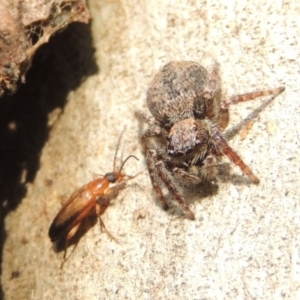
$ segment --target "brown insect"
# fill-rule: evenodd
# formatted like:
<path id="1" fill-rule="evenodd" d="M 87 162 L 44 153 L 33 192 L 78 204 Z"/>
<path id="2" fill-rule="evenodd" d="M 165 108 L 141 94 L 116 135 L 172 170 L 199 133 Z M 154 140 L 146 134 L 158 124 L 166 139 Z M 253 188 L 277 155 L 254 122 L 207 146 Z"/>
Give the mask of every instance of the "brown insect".
<path id="1" fill-rule="evenodd" d="M 180 184 L 197 184 L 203 181 L 215 181 L 218 169 L 218 164 L 224 154 L 250 178 L 253 183 L 258 184 L 259 180 L 241 158 L 229 145 L 221 133 L 227 126 L 229 122 L 229 113 L 228 109 L 230 105 L 254 99 L 258 97 L 272 95 L 272 100 L 284 91 L 284 87 L 269 90 L 252 92 L 233 96 L 227 99 L 222 99 L 220 78 L 217 63 L 212 66 L 210 73 L 202 66 L 194 62 L 186 61 L 177 61 L 165 65 L 153 79 L 147 92 L 147 105 L 154 118 L 149 117 L 140 112 L 135 113 L 143 122 L 148 123 L 149 127 L 141 138 L 146 157 L 146 161 L 153 187 L 164 208 L 168 209 L 161 187 L 162 182 L 184 210 L 190 219 L 195 219 L 194 213 L 189 208 L 180 190 Z"/>
<path id="2" fill-rule="evenodd" d="M 101 216 L 105 211 L 109 205 L 111 200 L 117 196 L 120 190 L 124 189 L 128 180 L 132 179 L 138 175 L 133 176 L 125 175 L 122 170 L 126 162 L 132 157 L 138 160 L 134 155 L 131 155 L 126 158 L 119 169 L 119 170 L 116 169 L 115 164 L 117 149 L 114 160 L 114 171 L 106 173 L 106 174 L 86 184 L 74 192 L 60 210 L 54 219 L 49 229 L 48 235 L 53 243 L 65 237 L 66 244 L 63 258 L 66 259 L 66 252 L 69 240 L 75 235 L 83 220 L 89 216 L 92 212 L 96 212 L 100 222 L 100 226 L 105 229 L 110 238 L 115 239 L 106 228 L 101 218 Z"/>

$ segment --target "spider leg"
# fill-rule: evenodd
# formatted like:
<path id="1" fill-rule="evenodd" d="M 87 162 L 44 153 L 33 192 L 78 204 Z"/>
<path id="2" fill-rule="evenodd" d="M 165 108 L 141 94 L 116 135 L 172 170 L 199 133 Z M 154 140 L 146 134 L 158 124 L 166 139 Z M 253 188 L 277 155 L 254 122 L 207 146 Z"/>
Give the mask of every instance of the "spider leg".
<path id="1" fill-rule="evenodd" d="M 208 181 L 212 181 L 216 179 L 217 171 L 217 165 L 218 167 L 217 158 L 213 155 L 208 155 L 203 161 L 201 166 L 192 165 L 187 171 L 181 168 L 176 167 L 172 169 L 172 174 L 176 177 L 184 181 L 188 184 L 190 184 L 195 185 L 200 183 L 204 180 Z"/>
<path id="2" fill-rule="evenodd" d="M 243 173 L 247 175 L 252 181 L 253 183 L 257 184 L 259 183 L 259 179 L 255 176 L 251 170 L 243 161 L 237 153 L 229 146 L 227 142 L 223 137 L 220 132 L 216 132 L 213 137 L 213 138 L 216 143 L 217 148 L 219 148 L 222 153 L 223 153 L 230 158 L 232 162 L 239 166 Z"/>
<path id="3" fill-rule="evenodd" d="M 152 185 L 158 197 L 162 204 L 163 208 L 163 209 L 167 210 L 169 207 L 164 198 L 163 193 L 158 182 L 157 178 L 157 174 L 155 166 L 155 163 L 157 159 L 157 150 L 153 149 L 149 150 L 149 139 L 156 137 L 158 141 L 161 140 L 166 139 L 167 135 L 167 132 L 162 128 L 158 125 L 153 125 L 148 129 L 146 130 L 141 139 L 144 154 L 145 152 L 146 154 L 146 161 Z M 139 116 L 141 117 L 141 112 Z M 146 118 L 148 117 L 143 116 Z"/>
<path id="4" fill-rule="evenodd" d="M 167 210 L 169 207 L 165 200 L 161 189 L 159 185 L 158 181 L 156 177 L 156 170 L 155 166 L 156 150 L 149 150 L 148 153 L 147 158 L 146 160 L 149 173 L 152 184 L 153 187 L 158 197 L 162 204 L 164 210 Z"/>
<path id="5" fill-rule="evenodd" d="M 218 88 L 220 80 L 219 69 L 219 64 L 215 61 L 213 64 L 209 77 L 209 82 L 210 90 L 212 91 L 216 91 Z"/>
<path id="6" fill-rule="evenodd" d="M 155 118 L 154 118 L 150 116 L 149 116 L 142 111 L 140 110 L 136 110 L 134 113 L 135 117 L 136 117 L 141 121 L 150 125 L 152 125 L 156 123 L 156 122 Z"/>
<path id="7" fill-rule="evenodd" d="M 160 161 L 155 164 L 155 165 L 158 175 L 167 187 L 169 191 L 173 194 L 190 219 L 193 220 L 195 219 L 195 216 L 188 206 L 184 198 L 178 189 L 174 184 L 170 178 L 168 174 L 168 172 L 163 162 L 164 161 Z"/>
<path id="8" fill-rule="evenodd" d="M 218 128 L 220 131 L 224 131 L 227 126 L 228 126 L 229 122 L 229 112 L 228 108 L 222 108 L 222 105 L 219 111 L 218 117 L 219 119 L 218 124 Z"/>
<path id="9" fill-rule="evenodd" d="M 272 97 L 271 101 L 277 97 L 279 95 L 285 90 L 285 87 L 279 87 L 279 88 L 267 90 L 260 91 L 256 91 L 248 93 L 237 95 L 232 96 L 228 99 L 222 101 L 221 106 L 219 112 L 219 123 L 218 128 L 222 131 L 226 128 L 229 122 L 229 112 L 228 110 L 230 105 L 235 104 L 242 102 L 253 100 L 259 97 L 272 95 Z"/>
<path id="10" fill-rule="evenodd" d="M 214 62 L 209 75 L 208 87 L 206 91 L 205 91 L 203 95 L 203 99 L 205 100 L 205 104 L 206 108 L 205 115 L 211 120 L 215 118 L 218 112 L 218 107 L 217 103 L 219 103 L 221 96 L 220 78 L 219 73 L 219 66 L 217 62 Z"/>
<path id="11" fill-rule="evenodd" d="M 280 95 L 285 89 L 285 87 L 281 87 L 277 88 L 268 90 L 256 91 L 248 93 L 237 95 L 231 96 L 228 100 L 224 100 L 222 103 L 223 108 L 228 108 L 230 105 L 240 103 L 238 102 L 243 102 L 251 100 L 253 100 L 259 97 L 272 95 L 274 100 L 278 95 Z"/>
<path id="12" fill-rule="evenodd" d="M 214 181 L 212 180 L 216 179 L 217 171 L 218 173 L 217 166 L 218 165 L 217 158 L 213 155 L 209 155 L 204 159 L 203 164 L 203 165 L 200 169 L 200 176 L 204 179 L 210 181 Z"/>
<path id="13" fill-rule="evenodd" d="M 172 170 L 172 174 L 177 178 L 180 179 L 189 184 L 195 185 L 200 183 L 202 180 L 203 179 L 193 173 L 195 173 L 196 172 L 192 172 L 192 173 L 181 168 L 176 167 Z"/>
<path id="14" fill-rule="evenodd" d="M 158 125 L 154 125 L 150 126 L 143 135 L 141 139 L 142 146 L 143 148 L 143 152 L 148 154 L 149 145 L 151 137 L 152 138 L 156 138 L 156 142 L 158 142 L 161 144 L 163 144 L 166 139 L 168 135 L 166 131 Z"/>

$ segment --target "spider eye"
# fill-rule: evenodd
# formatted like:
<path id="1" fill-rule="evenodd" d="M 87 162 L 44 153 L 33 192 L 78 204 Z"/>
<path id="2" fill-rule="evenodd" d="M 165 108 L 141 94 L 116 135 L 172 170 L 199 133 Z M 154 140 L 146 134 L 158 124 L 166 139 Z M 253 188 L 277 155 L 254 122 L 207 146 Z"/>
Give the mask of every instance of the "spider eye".
<path id="1" fill-rule="evenodd" d="M 181 157 L 185 154 L 184 153 L 179 151 L 175 151 L 173 147 L 169 147 L 168 150 L 168 155 L 172 157 L 178 157 L 176 158 Z"/>
<path id="2" fill-rule="evenodd" d="M 193 131 L 197 131 L 197 126 L 195 124 L 192 129 Z"/>
<path id="3" fill-rule="evenodd" d="M 175 158 L 179 158 L 184 156 L 184 153 L 180 152 L 176 152 L 172 151 L 173 152 L 169 153 L 169 155 Z"/>
<path id="4" fill-rule="evenodd" d="M 193 149 L 192 148 L 188 148 L 186 151 L 186 154 L 188 154 L 192 153 Z"/>
<path id="5" fill-rule="evenodd" d="M 206 143 L 205 142 L 204 140 L 201 140 L 197 138 L 195 142 L 195 146 L 198 147 Z"/>

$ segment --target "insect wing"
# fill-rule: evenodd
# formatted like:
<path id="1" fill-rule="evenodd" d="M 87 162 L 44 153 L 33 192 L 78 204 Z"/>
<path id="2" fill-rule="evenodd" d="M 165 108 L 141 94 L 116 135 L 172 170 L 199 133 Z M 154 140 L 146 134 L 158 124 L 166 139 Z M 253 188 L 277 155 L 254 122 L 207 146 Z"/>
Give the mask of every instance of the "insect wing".
<path id="1" fill-rule="evenodd" d="M 61 238 L 65 233 L 67 233 L 76 225 L 82 220 L 81 215 L 84 211 L 86 216 L 94 206 L 95 198 L 89 191 L 86 187 L 88 186 L 86 185 L 73 193 L 69 199 L 63 206 L 53 221 L 49 229 L 49 236 L 52 242 L 57 240 Z"/>

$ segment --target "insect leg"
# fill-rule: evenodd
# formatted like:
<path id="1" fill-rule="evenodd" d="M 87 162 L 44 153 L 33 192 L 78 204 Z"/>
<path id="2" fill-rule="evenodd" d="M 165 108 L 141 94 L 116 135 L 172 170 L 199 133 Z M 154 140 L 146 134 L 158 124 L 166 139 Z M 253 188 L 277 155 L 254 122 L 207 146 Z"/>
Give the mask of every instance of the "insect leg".
<path id="1" fill-rule="evenodd" d="M 116 238 L 109 232 L 100 216 L 98 216 L 100 224 L 101 230 L 102 232 L 104 228 L 104 230 L 105 230 L 107 234 L 111 239 L 116 241 Z"/>
<path id="2" fill-rule="evenodd" d="M 100 229 L 102 233 L 103 232 L 103 228 L 107 234 L 112 240 L 116 240 L 116 239 L 107 229 L 102 219 L 101 220 L 101 215 L 106 209 L 109 204 L 110 200 L 112 199 L 108 198 L 110 197 L 104 196 L 97 200 L 98 203 L 96 205 L 96 213 L 98 217 L 100 225 Z"/>
<path id="3" fill-rule="evenodd" d="M 63 267 L 63 266 L 68 259 L 66 256 L 67 256 L 67 252 L 68 244 L 69 240 L 75 235 L 81 223 L 81 222 L 79 223 L 72 228 L 68 234 L 65 239 L 65 246 L 64 251 L 63 260 L 61 264 L 60 269 L 64 268 Z M 73 250 L 74 251 L 78 243 L 77 242 Z"/>

